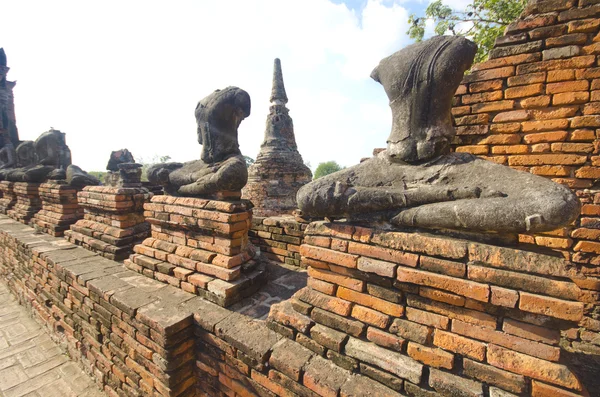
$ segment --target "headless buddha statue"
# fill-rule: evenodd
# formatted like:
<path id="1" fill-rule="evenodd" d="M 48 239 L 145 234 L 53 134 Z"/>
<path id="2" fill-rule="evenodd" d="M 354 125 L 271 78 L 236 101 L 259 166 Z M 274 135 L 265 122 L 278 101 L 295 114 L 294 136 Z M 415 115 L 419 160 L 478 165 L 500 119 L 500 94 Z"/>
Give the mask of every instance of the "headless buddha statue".
<path id="1" fill-rule="evenodd" d="M 148 169 L 148 179 L 153 183 L 163 185 L 167 193 L 174 195 L 212 198 L 216 193 L 227 192 L 240 192 L 247 182 L 248 175 L 245 161 L 239 149 L 238 138 L 238 128 L 242 120 L 250 115 L 250 98 L 247 92 L 237 87 L 228 87 L 222 90 L 216 90 L 198 103 L 195 111 L 198 141 L 202 146 L 201 159 L 185 163 L 168 163 L 158 164 Z"/>
<path id="2" fill-rule="evenodd" d="M 390 101 L 393 123 L 386 149 L 375 157 L 354 166 L 318 179 L 302 187 L 297 194 L 298 204 L 304 215 L 314 217 L 382 220 L 400 226 L 485 232 L 536 232 L 552 230 L 569 223 L 579 215 L 579 201 L 569 189 L 544 178 L 487 161 L 466 153 L 450 153 L 450 143 L 455 134 L 451 114 L 452 100 L 465 72 L 473 62 L 477 46 L 465 38 L 452 36 L 440 36 L 409 46 L 382 60 L 370 77 L 382 84 Z"/>

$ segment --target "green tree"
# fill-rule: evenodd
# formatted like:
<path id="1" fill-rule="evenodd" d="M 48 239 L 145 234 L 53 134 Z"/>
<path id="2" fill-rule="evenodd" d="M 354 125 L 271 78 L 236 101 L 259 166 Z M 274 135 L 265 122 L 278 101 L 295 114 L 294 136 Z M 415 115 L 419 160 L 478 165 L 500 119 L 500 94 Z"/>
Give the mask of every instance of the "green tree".
<path id="1" fill-rule="evenodd" d="M 329 161 L 327 162 L 323 162 L 318 165 L 315 171 L 313 179 L 317 179 L 323 176 L 342 170 L 345 167 L 341 167 L 337 162 L 333 161 Z"/>
<path id="2" fill-rule="evenodd" d="M 525 7 L 527 0 L 475 0 L 462 11 L 456 11 L 443 4 L 441 0 L 436 0 L 429 4 L 423 18 L 412 14 L 409 18 L 410 27 L 408 31 L 409 36 L 417 41 L 421 41 L 424 37 L 427 20 L 433 20 L 435 25 L 434 30 L 437 35 L 442 35 L 448 32 L 454 34 L 468 37 L 478 45 L 478 51 L 474 62 L 485 61 L 497 37 L 502 35 L 507 25 L 516 20 Z M 459 23 L 472 23 L 471 27 L 465 30 L 460 30 Z"/>

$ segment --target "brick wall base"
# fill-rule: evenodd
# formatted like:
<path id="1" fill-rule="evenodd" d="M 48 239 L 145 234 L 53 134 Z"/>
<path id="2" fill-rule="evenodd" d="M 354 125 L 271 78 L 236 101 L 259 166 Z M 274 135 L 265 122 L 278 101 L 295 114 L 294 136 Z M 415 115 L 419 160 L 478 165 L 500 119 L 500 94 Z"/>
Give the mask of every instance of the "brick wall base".
<path id="1" fill-rule="evenodd" d="M 60 237 L 64 235 L 64 231 L 69 230 L 70 226 L 83 217 L 83 208 L 80 207 L 77 201 L 77 189 L 66 184 L 66 182 L 53 181 L 41 184 L 39 188 L 39 193 L 42 204 L 42 209 L 35 214 L 31 222 L 37 228 L 44 232 L 56 237 Z"/>
<path id="2" fill-rule="evenodd" d="M 291 216 L 258 217 L 253 217 L 251 229 L 249 233 L 252 243 L 261 249 L 261 255 L 270 260 L 288 265 L 302 267 L 299 253 L 307 223 L 301 223 L 296 221 L 294 217 L 290 215 Z"/>
<path id="3" fill-rule="evenodd" d="M 200 396 L 306 396 L 329 395 L 345 397 L 370 395 L 396 397 L 400 394 L 367 377 L 349 371 L 269 329 L 264 323 L 225 309 L 197 296 L 125 269 L 122 265 L 60 239 L 44 234 L 36 234 L 32 228 L 0 216 L 0 274 L 21 303 L 29 308 L 44 323 L 69 351 L 71 357 L 79 362 L 109 396 L 195 397 Z"/>
<path id="4" fill-rule="evenodd" d="M 14 182 L 4 181 L 0 181 L 0 191 L 2 192 L 2 196 L 0 199 L 0 213 L 7 214 L 7 211 L 11 209 L 16 203 L 17 199 L 15 194 L 13 190 Z"/>
<path id="5" fill-rule="evenodd" d="M 78 221 L 64 233 L 67 239 L 71 242 L 98 253 L 107 258 L 115 260 L 125 260 L 131 253 L 134 245 L 142 241 L 148 236 L 150 227 L 145 221 L 143 214 L 143 204 L 153 196 L 147 189 L 140 187 L 87 186 L 77 194 L 79 205 L 84 208 L 84 219 Z"/>
<path id="6" fill-rule="evenodd" d="M 303 263 L 308 265 L 308 285 L 296 293 L 292 299 L 272 307 L 269 319 L 272 328 L 343 367 L 372 378 L 397 391 L 420 396 L 434 391 L 446 395 L 480 396 L 488 389 L 491 396 L 504 392 L 532 396 L 565 396 L 586 395 L 585 388 L 576 371 L 563 357 L 564 350 L 560 347 L 561 333 L 584 321 L 584 313 L 594 299 L 594 293 L 578 286 L 585 279 L 562 257 L 425 234 L 384 231 L 338 223 L 313 222 L 309 225 L 300 251 Z"/>
<path id="7" fill-rule="evenodd" d="M 134 247 L 134 254 L 124 263 L 128 268 L 137 272 L 203 297 L 222 306 L 228 306 L 251 294 L 261 287 L 267 276 L 253 245 L 249 242 L 248 233 L 252 216 L 251 204 L 246 201 L 223 201 L 167 196 L 156 196 L 144 206 L 146 219 L 151 225 L 151 237 Z"/>

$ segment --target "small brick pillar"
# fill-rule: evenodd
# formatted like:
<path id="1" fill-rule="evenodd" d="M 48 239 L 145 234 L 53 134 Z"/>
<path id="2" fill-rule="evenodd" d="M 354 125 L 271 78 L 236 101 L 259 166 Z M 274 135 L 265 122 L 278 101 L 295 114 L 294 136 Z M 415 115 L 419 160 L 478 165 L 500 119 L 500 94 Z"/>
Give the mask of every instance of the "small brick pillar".
<path id="1" fill-rule="evenodd" d="M 14 184 L 13 191 L 16 197 L 16 203 L 11 209 L 7 210 L 8 216 L 24 224 L 28 224 L 35 214 L 42 209 L 42 203 L 39 192 L 40 183 L 26 182 L 15 182 Z"/>
<path id="2" fill-rule="evenodd" d="M 397 391 L 413 395 L 482 395 L 489 387 L 490 395 L 551 396 L 567 396 L 586 395 L 584 383 L 561 345 L 561 332 L 587 320 L 584 316 L 594 298 L 594 293 L 584 289 L 585 279 L 570 262 L 550 252 L 544 254 L 461 239 L 415 232 L 390 231 L 356 226 L 346 223 L 313 222 L 308 226 L 300 252 L 308 270 L 308 286 L 300 290 L 289 300 L 272 306 L 268 321 L 269 327 L 309 348 L 339 365 L 372 378 Z"/>
<path id="3" fill-rule="evenodd" d="M 128 163 L 119 165 L 120 171 L 108 173 L 104 181 L 112 186 L 87 186 L 77 194 L 79 205 L 84 208 L 84 218 L 71 225 L 70 230 L 65 231 L 65 237 L 71 242 L 82 246 L 110 259 L 117 260 L 125 260 L 131 253 L 134 245 L 142 241 L 148 236 L 150 228 L 149 224 L 145 222 L 143 211 L 144 203 L 152 198 L 152 193 L 142 186 L 140 181 L 141 169 L 139 164 Z"/>
<path id="4" fill-rule="evenodd" d="M 51 181 L 46 183 L 42 183 L 39 188 L 39 193 L 42 203 L 42 208 L 39 212 L 35 214 L 31 222 L 33 226 L 40 229 L 44 232 L 56 237 L 62 237 L 65 231 L 69 230 L 70 226 L 82 218 L 84 214 L 83 208 L 79 206 L 77 199 L 77 189 L 69 185 L 64 181 Z"/>
<path id="5" fill-rule="evenodd" d="M 0 181 L 0 189 L 2 196 L 0 199 L 0 212 L 3 214 L 7 214 L 7 211 L 11 209 L 16 204 L 17 200 L 16 196 L 13 190 L 15 182 L 5 181 Z"/>
<path id="6" fill-rule="evenodd" d="M 251 223 L 252 205 L 248 200 L 225 201 L 169 196 L 156 196 L 144 206 L 146 219 L 151 225 L 151 237 L 134 247 L 134 254 L 124 263 L 128 268 L 158 280 L 199 295 L 221 306 L 228 306 L 256 291 L 264 282 L 266 274 L 256 255 L 256 248 L 249 243 L 248 234 Z"/>

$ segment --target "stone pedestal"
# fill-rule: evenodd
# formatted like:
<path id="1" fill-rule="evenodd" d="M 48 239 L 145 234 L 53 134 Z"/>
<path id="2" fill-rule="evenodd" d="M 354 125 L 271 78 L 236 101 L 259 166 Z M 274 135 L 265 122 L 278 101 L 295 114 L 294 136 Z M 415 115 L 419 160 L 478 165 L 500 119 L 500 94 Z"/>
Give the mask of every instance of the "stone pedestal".
<path id="1" fill-rule="evenodd" d="M 144 206 L 146 219 L 151 225 L 151 237 L 135 247 L 134 253 L 124 264 L 130 269 L 203 297 L 222 306 L 227 306 L 256 291 L 264 281 L 266 274 L 256 257 L 256 249 L 249 243 L 248 234 L 252 217 L 251 203 L 247 201 L 223 201 L 167 196 L 156 196 Z"/>
<path id="2" fill-rule="evenodd" d="M 17 200 L 16 196 L 13 190 L 15 182 L 4 181 L 0 181 L 0 189 L 2 197 L 0 199 L 0 212 L 3 214 L 7 214 L 7 211 L 11 209 L 16 204 Z"/>
<path id="3" fill-rule="evenodd" d="M 293 339 L 339 365 L 372 378 L 399 392 L 406 391 L 411 395 L 482 395 L 488 387 L 492 395 L 587 395 L 570 356 L 561 349 L 561 332 L 585 322 L 584 305 L 595 300 L 597 292 L 584 289 L 592 287 L 571 263 L 551 252 L 541 253 L 428 234 L 383 230 L 356 226 L 346 223 L 313 222 L 307 228 L 300 251 L 303 263 L 309 267 L 307 286 L 299 291 L 288 301 L 272 306 L 268 321 L 269 326 L 283 335 Z"/>
<path id="4" fill-rule="evenodd" d="M 40 185 L 39 189 L 39 193 L 42 203 L 42 209 L 33 217 L 32 222 L 33 226 L 40 229 L 44 232 L 56 237 L 62 237 L 65 231 L 73 224 L 82 218 L 84 214 L 83 208 L 79 206 L 77 199 L 77 189 L 67 184 L 63 181 L 51 181 Z"/>
<path id="5" fill-rule="evenodd" d="M 144 221 L 143 212 L 144 202 L 150 199 L 151 195 L 146 188 L 139 187 L 87 186 L 77 194 L 79 204 L 84 210 L 84 218 L 71 225 L 70 229 L 64 233 L 69 241 L 96 252 L 109 259 L 118 260 L 126 259 L 132 251 L 133 246 L 147 237 L 150 229 L 149 224 Z"/>
<path id="6" fill-rule="evenodd" d="M 39 192 L 40 183 L 24 182 L 15 182 L 14 184 L 13 191 L 17 200 L 14 206 L 7 211 L 8 216 L 24 224 L 28 224 L 35 214 L 40 211 L 42 207 L 42 203 Z"/>

